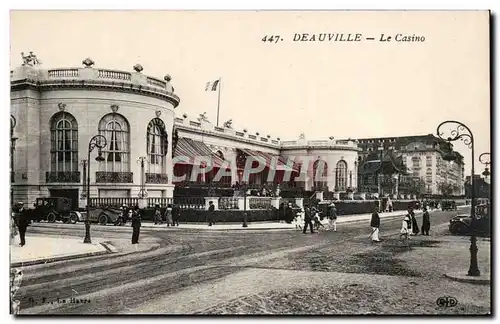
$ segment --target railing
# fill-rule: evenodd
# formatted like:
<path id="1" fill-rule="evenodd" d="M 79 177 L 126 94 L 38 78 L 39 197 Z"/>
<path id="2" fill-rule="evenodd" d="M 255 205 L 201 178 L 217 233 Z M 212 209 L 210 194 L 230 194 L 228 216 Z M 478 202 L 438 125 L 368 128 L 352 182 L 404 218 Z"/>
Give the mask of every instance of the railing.
<path id="1" fill-rule="evenodd" d="M 129 207 L 135 206 L 139 204 L 139 198 L 129 197 L 114 197 L 104 198 L 98 197 L 96 198 L 90 198 L 90 207 L 120 207 L 124 205 L 125 205 Z"/>
<path id="2" fill-rule="evenodd" d="M 272 202 L 272 198 L 266 197 L 253 197 L 249 199 L 249 208 L 252 209 L 268 209 L 272 207 L 271 200 Z"/>
<path id="3" fill-rule="evenodd" d="M 219 201 L 218 205 L 219 209 L 224 210 L 235 210 L 239 209 L 238 206 L 238 198 L 228 197 L 222 197 L 218 199 L 220 200 Z"/>
<path id="4" fill-rule="evenodd" d="M 75 77 L 79 77 L 79 70 L 77 69 L 55 69 L 53 70 L 48 70 L 48 74 L 49 78 L 56 78 Z"/>
<path id="5" fill-rule="evenodd" d="M 166 82 L 155 78 L 149 77 L 147 77 L 147 83 L 154 86 L 162 88 L 166 88 Z"/>
<path id="6" fill-rule="evenodd" d="M 107 79 L 114 79 L 119 80 L 130 81 L 131 79 L 131 74 L 128 72 L 124 72 L 109 70 L 100 70 L 102 69 L 98 70 L 98 78 Z"/>
<path id="7" fill-rule="evenodd" d="M 46 172 L 46 183 L 80 183 L 80 172 L 78 171 L 64 171 L 60 172 Z"/>
<path id="8" fill-rule="evenodd" d="M 205 209 L 205 198 L 203 197 L 174 197 L 174 204 L 180 208 L 181 209 L 201 209 L 201 210 Z"/>
<path id="9" fill-rule="evenodd" d="M 173 198 L 163 198 L 159 197 L 157 198 L 147 198 L 148 207 L 152 208 L 158 205 L 163 208 L 169 206 L 167 205 L 173 204 Z"/>
<path id="10" fill-rule="evenodd" d="M 167 174 L 157 173 L 146 173 L 146 183 L 161 184 L 167 184 L 168 182 L 168 176 Z"/>
<path id="11" fill-rule="evenodd" d="M 131 172 L 105 172 L 99 171 L 97 172 L 96 173 L 96 183 L 133 183 L 133 173 Z"/>

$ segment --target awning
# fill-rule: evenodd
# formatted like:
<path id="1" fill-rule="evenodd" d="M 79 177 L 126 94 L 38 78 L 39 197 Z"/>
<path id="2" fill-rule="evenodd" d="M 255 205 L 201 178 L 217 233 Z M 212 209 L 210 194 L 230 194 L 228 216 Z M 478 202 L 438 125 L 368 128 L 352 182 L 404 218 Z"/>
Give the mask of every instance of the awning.
<path id="1" fill-rule="evenodd" d="M 239 149 L 247 155 L 249 156 L 253 156 L 257 159 L 259 159 L 263 161 L 267 167 L 271 167 L 274 163 L 273 162 L 273 158 L 276 162 L 277 159 L 276 168 L 278 169 L 285 170 L 290 167 L 293 172 L 300 172 L 300 165 L 294 161 L 290 161 L 287 163 L 288 160 L 284 157 L 275 155 L 268 153 L 260 151 L 253 150 L 247 149 Z"/>
<path id="2" fill-rule="evenodd" d="M 174 157 L 178 157 L 183 156 L 190 158 L 190 161 L 176 161 L 176 163 L 181 164 L 188 164 L 193 165 L 195 156 L 201 159 L 205 159 L 209 160 L 209 165 L 216 167 L 229 166 L 229 162 L 225 162 L 222 158 L 217 155 L 204 143 L 187 138 L 180 138 L 177 143 L 174 153 Z"/>

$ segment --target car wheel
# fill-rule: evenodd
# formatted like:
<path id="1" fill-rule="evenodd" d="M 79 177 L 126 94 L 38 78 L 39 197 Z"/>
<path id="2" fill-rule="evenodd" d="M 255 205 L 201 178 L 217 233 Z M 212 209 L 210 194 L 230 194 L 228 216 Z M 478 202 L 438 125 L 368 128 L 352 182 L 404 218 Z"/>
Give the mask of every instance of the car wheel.
<path id="1" fill-rule="evenodd" d="M 56 221 L 56 217 L 55 213 L 51 212 L 47 215 L 47 221 L 51 223 L 54 223 Z"/>
<path id="2" fill-rule="evenodd" d="M 74 213 L 70 213 L 69 220 L 70 223 L 72 224 L 76 224 L 78 220 L 78 216 Z"/>
<path id="3" fill-rule="evenodd" d="M 106 225 L 108 221 L 108 218 L 106 214 L 104 213 L 103 213 L 99 215 L 98 221 L 100 225 Z"/>
<path id="4" fill-rule="evenodd" d="M 450 231 L 453 234 L 464 234 L 467 232 L 467 228 L 464 224 L 460 223 L 456 223 L 451 226 Z"/>

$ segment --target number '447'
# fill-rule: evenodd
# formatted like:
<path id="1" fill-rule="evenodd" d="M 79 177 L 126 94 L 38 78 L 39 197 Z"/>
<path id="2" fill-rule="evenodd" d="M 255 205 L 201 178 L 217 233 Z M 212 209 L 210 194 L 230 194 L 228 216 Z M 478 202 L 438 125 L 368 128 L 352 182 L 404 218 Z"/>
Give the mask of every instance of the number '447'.
<path id="1" fill-rule="evenodd" d="M 267 35 L 262 38 L 262 42 L 267 42 L 276 43 L 282 38 L 278 35 L 273 35 L 269 36 Z"/>

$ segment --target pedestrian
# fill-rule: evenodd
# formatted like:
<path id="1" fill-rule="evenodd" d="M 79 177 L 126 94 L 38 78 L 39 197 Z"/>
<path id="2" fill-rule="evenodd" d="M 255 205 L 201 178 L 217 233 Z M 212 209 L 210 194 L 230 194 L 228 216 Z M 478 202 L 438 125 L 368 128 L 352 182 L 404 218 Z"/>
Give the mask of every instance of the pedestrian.
<path id="1" fill-rule="evenodd" d="M 315 233 L 313 228 L 311 210 L 306 205 L 305 209 L 304 218 L 305 223 L 304 224 L 303 234 L 306 234 L 307 230 L 307 226 L 309 225 L 311 233 Z"/>
<path id="2" fill-rule="evenodd" d="M 154 225 L 161 225 L 162 223 L 162 218 L 161 213 L 160 206 L 159 204 L 155 204 L 154 215 Z"/>
<path id="3" fill-rule="evenodd" d="M 295 219 L 293 210 L 292 205 L 293 204 L 289 203 L 285 206 L 284 205 L 285 213 L 285 219 L 287 223 L 291 222 Z"/>
<path id="4" fill-rule="evenodd" d="M 172 211 L 173 221 L 173 225 L 179 226 L 180 213 L 180 209 L 177 205 L 173 204 L 172 205 Z"/>
<path id="5" fill-rule="evenodd" d="M 166 224 L 167 222 L 167 227 L 172 226 L 174 226 L 173 223 L 172 209 L 172 205 L 170 204 L 168 204 L 165 212 Z"/>
<path id="6" fill-rule="evenodd" d="M 208 222 L 208 226 L 211 226 L 215 224 L 214 220 L 215 212 L 215 207 L 212 201 L 209 201 L 208 216 L 207 214 Z"/>
<path id="7" fill-rule="evenodd" d="M 408 211 L 409 216 L 410 214 L 411 220 L 412 235 L 418 235 L 419 231 L 419 229 L 415 215 L 415 214 L 412 208 L 410 207 L 409 206 Z"/>
<path id="8" fill-rule="evenodd" d="M 22 202 L 18 202 L 19 208 L 17 212 L 19 216 L 18 215 L 17 225 L 20 237 L 20 245 L 21 247 L 25 245 L 26 244 L 25 240 L 25 236 L 26 232 L 29 222 L 29 220 L 26 209 L 24 209 L 24 203 Z"/>
<path id="9" fill-rule="evenodd" d="M 313 212 L 312 212 L 314 224 L 314 227 L 318 232 L 320 228 L 324 229 L 324 225 L 321 222 L 320 218 L 319 211 L 317 208 L 313 207 Z"/>
<path id="10" fill-rule="evenodd" d="M 406 234 L 406 235 L 409 240 L 409 236 L 411 231 L 411 218 L 409 214 L 405 214 L 405 215 L 402 222 L 402 227 L 400 233 L 402 234 Z"/>
<path id="11" fill-rule="evenodd" d="M 422 235 L 426 235 L 427 236 L 429 235 L 430 225 L 430 216 L 426 206 L 424 206 L 423 211 L 424 211 L 423 215 L 422 228 Z"/>
<path id="12" fill-rule="evenodd" d="M 121 210 L 121 214 L 116 220 L 114 223 L 115 226 L 118 225 L 120 226 L 125 224 L 128 217 L 128 209 L 126 205 L 122 205 Z"/>
<path id="13" fill-rule="evenodd" d="M 140 211 L 138 206 L 135 206 L 134 210 L 132 212 L 132 225 L 133 229 L 132 240 L 132 244 L 138 244 L 139 242 L 139 237 L 141 224 L 141 220 Z"/>
<path id="14" fill-rule="evenodd" d="M 378 211 L 378 207 L 376 207 L 375 206 L 374 211 L 372 214 L 370 225 L 372 229 L 372 232 L 371 237 L 373 242 L 380 242 L 379 235 L 380 219 Z"/>
<path id="15" fill-rule="evenodd" d="M 334 203 L 331 203 L 328 210 L 329 228 L 329 230 L 337 231 L 336 225 L 337 219 L 337 211 L 336 207 Z"/>

